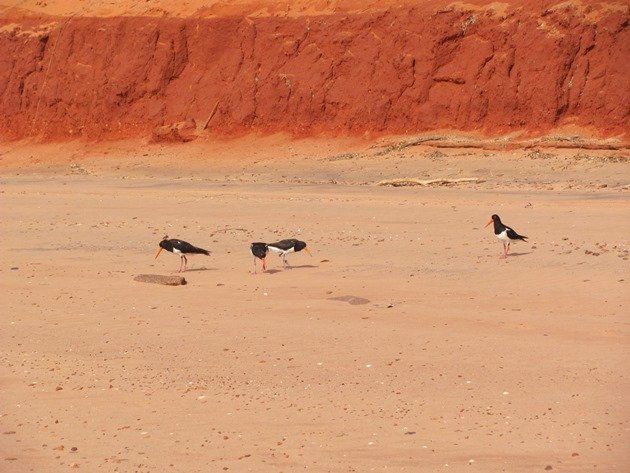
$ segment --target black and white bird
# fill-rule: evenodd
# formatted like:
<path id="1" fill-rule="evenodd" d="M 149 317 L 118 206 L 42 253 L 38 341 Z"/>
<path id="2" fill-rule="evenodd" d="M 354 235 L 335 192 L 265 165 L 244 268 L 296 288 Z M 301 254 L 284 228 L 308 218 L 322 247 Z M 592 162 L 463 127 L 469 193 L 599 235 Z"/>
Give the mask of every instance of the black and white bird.
<path id="1" fill-rule="evenodd" d="M 156 260 L 160 253 L 164 249 L 180 256 L 180 265 L 179 272 L 182 272 L 186 270 L 187 260 L 186 255 L 201 254 L 209 256 L 210 252 L 204 249 L 196 247 L 185 241 L 177 239 L 169 239 L 166 235 L 159 244 L 159 248 L 155 258 Z"/>
<path id="2" fill-rule="evenodd" d="M 268 253 L 269 249 L 267 244 L 262 242 L 255 242 L 250 245 L 250 250 L 254 257 L 254 275 L 257 271 L 256 264 L 256 260 L 258 259 L 262 260 L 262 264 L 263 272 L 266 271 L 266 257 Z"/>
<path id="3" fill-rule="evenodd" d="M 528 237 L 520 235 L 512 228 L 503 224 L 499 216 L 494 213 L 486 225 L 486 227 L 492 223 L 494 223 L 494 233 L 497 238 L 503 243 L 504 251 L 500 257 L 502 258 L 506 258 L 508 253 L 511 242 L 519 240 L 526 241 Z"/>
<path id="4" fill-rule="evenodd" d="M 310 251 L 309 251 L 305 242 L 295 239 L 286 239 L 273 243 L 267 244 L 268 249 L 274 252 L 279 254 L 282 259 L 285 266 L 289 266 L 289 265 L 286 259 L 286 255 L 293 252 L 298 252 L 304 250 L 310 255 Z"/>

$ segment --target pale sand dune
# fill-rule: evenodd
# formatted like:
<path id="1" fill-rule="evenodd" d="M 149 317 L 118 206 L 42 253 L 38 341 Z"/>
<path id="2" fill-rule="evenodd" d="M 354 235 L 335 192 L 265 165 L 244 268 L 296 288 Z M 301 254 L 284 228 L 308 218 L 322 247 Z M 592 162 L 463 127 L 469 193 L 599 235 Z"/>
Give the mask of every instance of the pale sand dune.
<path id="1" fill-rule="evenodd" d="M 126 156 L 111 150 L 99 160 L 74 155 L 72 167 L 60 159 L 71 151 L 16 147 L 3 155 L 0 272 L 3 287 L 0 380 L 0 470 L 9 472 L 96 471 L 254 472 L 441 471 L 525 472 L 548 471 L 626 471 L 630 461 L 628 423 L 628 233 L 627 163 L 573 159 L 565 153 L 541 160 L 508 153 L 485 156 L 483 151 L 447 150 L 442 157 L 426 149 L 409 149 L 407 155 L 373 157 L 371 147 L 327 142 L 310 147 L 273 147 L 265 152 L 234 143 L 239 159 L 212 161 L 230 146 L 182 164 L 180 148 L 147 148 L 148 157 Z M 157 243 L 165 233 L 211 250 L 212 256 L 190 258 L 186 286 L 170 287 L 133 282 L 137 273 L 174 274 L 180 259 L 169 253 L 154 259 Z M 249 242 L 294 236 L 307 241 L 314 257 L 301 253 L 288 256 L 294 269 L 284 270 L 278 257 L 269 257 L 270 273 L 253 276 Z M 486 182 L 454 188 L 388 188 L 362 184 L 389 178 L 479 177 Z M 507 260 L 498 259 L 502 246 L 484 225 L 493 212 L 531 240 L 514 246 Z M 28 168 L 17 168 L 19 153 L 34 153 Z M 368 157 L 341 156 L 339 147 Z M 283 172 L 275 167 L 283 158 L 290 164 Z"/>

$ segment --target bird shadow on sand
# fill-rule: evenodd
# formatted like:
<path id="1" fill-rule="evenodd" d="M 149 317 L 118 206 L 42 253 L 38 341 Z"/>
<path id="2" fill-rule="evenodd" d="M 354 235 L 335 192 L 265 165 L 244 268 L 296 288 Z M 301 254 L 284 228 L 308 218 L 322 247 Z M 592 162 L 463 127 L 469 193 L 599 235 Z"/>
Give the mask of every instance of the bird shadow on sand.
<path id="1" fill-rule="evenodd" d="M 510 253 L 506 256 L 509 258 L 510 257 L 517 256 L 515 257 L 522 256 L 532 254 L 533 252 L 518 252 L 514 253 Z"/>
<path id="2" fill-rule="evenodd" d="M 189 268 L 184 271 L 184 273 L 192 272 L 207 271 L 216 271 L 217 269 L 218 268 L 213 268 L 202 267 L 198 268 Z"/>
<path id="3" fill-rule="evenodd" d="M 316 268 L 319 266 L 315 265 L 311 265 L 307 264 L 308 265 L 300 265 L 285 267 L 281 269 L 268 269 L 264 272 L 267 274 L 274 274 L 286 271 L 291 271 L 292 269 L 311 268 Z"/>

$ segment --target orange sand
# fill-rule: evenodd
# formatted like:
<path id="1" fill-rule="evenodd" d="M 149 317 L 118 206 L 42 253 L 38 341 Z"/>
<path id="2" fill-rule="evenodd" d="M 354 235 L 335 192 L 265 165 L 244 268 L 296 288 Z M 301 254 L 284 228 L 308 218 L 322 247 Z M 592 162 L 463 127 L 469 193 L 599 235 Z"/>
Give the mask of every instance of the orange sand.
<path id="1" fill-rule="evenodd" d="M 288 141 L 280 135 L 205 145 L 139 147 L 137 143 L 42 145 L 20 143 L 0 149 L 2 237 L 0 275 L 3 288 L 0 379 L 0 470 L 10 472 L 88 471 L 147 472 L 462 472 L 627 471 L 630 464 L 627 366 L 629 361 L 628 288 L 628 168 L 621 152 L 546 149 L 540 152 L 393 146 L 349 140 Z M 170 287 L 133 282 L 138 273 L 174 274 L 180 260 L 169 253 L 153 259 L 158 242 L 164 233 L 212 250 L 212 256 L 190 259 L 186 286 Z M 250 241 L 303 238 L 314 253 L 289 255 L 293 269 L 284 269 L 274 256 L 267 274 L 251 275 Z M 514 247 L 508 260 L 497 259 L 502 247 L 484 225 L 492 212 L 531 240 Z M 454 187 L 398 188 L 374 186 L 378 180 L 398 177 L 483 179 Z"/>

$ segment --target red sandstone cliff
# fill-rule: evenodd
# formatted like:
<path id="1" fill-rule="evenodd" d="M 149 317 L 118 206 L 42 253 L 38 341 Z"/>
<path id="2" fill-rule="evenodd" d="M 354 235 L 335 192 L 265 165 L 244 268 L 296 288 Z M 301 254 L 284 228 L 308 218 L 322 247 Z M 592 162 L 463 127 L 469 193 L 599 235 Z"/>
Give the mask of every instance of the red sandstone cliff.
<path id="1" fill-rule="evenodd" d="M 539 131 L 570 123 L 589 128 L 602 135 L 628 132 L 630 112 L 630 45 L 628 3 L 529 2 L 525 0 L 477 6 L 446 1 L 408 2 L 382 9 L 312 12 L 291 15 L 215 13 L 183 16 L 52 16 L 0 8 L 0 135 L 4 140 L 35 136 L 50 139 L 81 137 L 93 139 L 149 136 L 158 126 L 187 121 L 193 133 L 235 134 L 250 131 L 287 131 L 300 135 L 319 133 L 409 133 L 440 128 L 478 130 L 489 134 L 514 130 Z"/>

